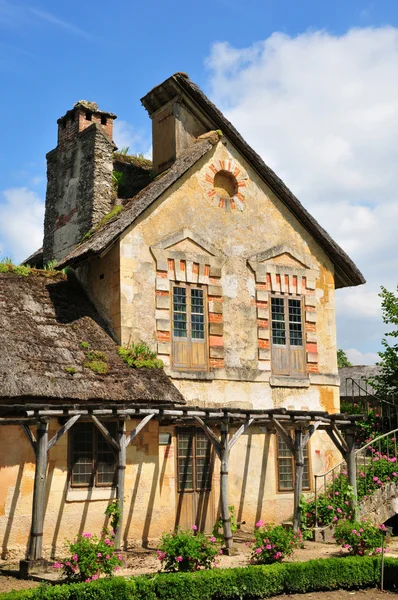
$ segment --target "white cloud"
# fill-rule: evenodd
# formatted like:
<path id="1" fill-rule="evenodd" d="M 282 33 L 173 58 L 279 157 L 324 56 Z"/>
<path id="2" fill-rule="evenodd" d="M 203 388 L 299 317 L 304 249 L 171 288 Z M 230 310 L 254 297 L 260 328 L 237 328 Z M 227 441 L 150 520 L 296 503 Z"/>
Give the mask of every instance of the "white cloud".
<path id="1" fill-rule="evenodd" d="M 335 36 L 323 31 L 310 31 L 293 38 L 278 32 L 248 48 L 237 49 L 226 43 L 215 43 L 207 60 L 213 99 L 224 111 L 227 117 L 294 192 L 306 207 L 350 255 L 362 270 L 368 283 L 360 288 L 338 291 L 337 296 L 339 347 L 348 347 L 354 345 L 365 352 L 378 349 L 384 330 L 381 320 L 379 293 L 382 284 L 391 289 L 396 287 L 398 276 L 398 80 L 395 76 L 398 69 L 398 29 L 391 27 L 353 29 L 341 36 Z"/>
<path id="2" fill-rule="evenodd" d="M 354 348 L 350 348 L 345 351 L 348 359 L 354 366 L 361 365 L 373 365 L 377 362 L 381 360 L 377 353 L 373 353 L 369 352 L 367 353 L 363 353 L 358 350 Z"/>
<path id="3" fill-rule="evenodd" d="M 0 224 L 0 258 L 4 258 L 4 253 L 11 256 L 14 262 L 18 263 L 25 259 L 33 252 L 42 246 L 43 234 L 44 203 L 37 193 L 25 187 L 9 188 L 0 192 L 0 211 L 1 215 Z"/>
<path id="4" fill-rule="evenodd" d="M 131 124 L 126 121 L 117 119 L 114 123 L 114 129 L 113 134 L 115 143 L 119 149 L 129 147 L 129 154 L 135 154 L 142 153 L 147 158 L 151 158 L 151 140 L 143 133 L 135 129 Z"/>

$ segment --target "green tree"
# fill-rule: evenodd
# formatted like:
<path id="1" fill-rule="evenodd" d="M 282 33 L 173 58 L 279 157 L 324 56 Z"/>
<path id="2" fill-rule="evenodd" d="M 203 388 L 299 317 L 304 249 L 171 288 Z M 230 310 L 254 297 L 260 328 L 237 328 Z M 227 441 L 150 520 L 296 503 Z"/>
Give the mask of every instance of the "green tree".
<path id="1" fill-rule="evenodd" d="M 344 350 L 338 348 L 337 353 L 337 358 L 338 368 L 347 367 L 353 366 L 352 365 L 352 363 L 350 363 Z"/>
<path id="2" fill-rule="evenodd" d="M 393 397 L 398 403 L 398 285 L 396 292 L 391 292 L 382 286 L 380 292 L 383 322 L 388 325 L 392 326 L 392 330 L 384 335 L 386 336 L 382 341 L 384 350 L 378 353 L 381 359 L 377 364 L 381 369 L 381 373 L 370 380 L 371 385 L 373 386 L 379 396 L 384 397 Z M 392 338 L 390 344 L 388 338 Z"/>

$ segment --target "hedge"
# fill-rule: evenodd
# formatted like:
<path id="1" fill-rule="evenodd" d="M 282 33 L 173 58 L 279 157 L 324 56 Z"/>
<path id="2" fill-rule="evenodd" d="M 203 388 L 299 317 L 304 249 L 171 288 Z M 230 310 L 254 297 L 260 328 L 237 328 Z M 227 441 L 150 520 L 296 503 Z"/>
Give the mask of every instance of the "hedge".
<path id="1" fill-rule="evenodd" d="M 346 557 L 321 559 L 300 563 L 285 563 L 263 566 L 253 566 L 231 569 L 222 569 L 203 571 L 192 573 L 160 573 L 152 575 L 132 577 L 128 579 L 120 577 L 99 580 L 88 584 L 82 583 L 55 585 L 43 585 L 35 589 L 0 594 L 1 600 L 188 600 L 202 600 L 253 599 L 266 598 L 281 594 L 304 593 L 308 592 L 375 587 L 379 585 L 381 561 L 380 557 Z M 385 558 L 385 588 L 392 589 L 398 585 L 398 559 Z"/>

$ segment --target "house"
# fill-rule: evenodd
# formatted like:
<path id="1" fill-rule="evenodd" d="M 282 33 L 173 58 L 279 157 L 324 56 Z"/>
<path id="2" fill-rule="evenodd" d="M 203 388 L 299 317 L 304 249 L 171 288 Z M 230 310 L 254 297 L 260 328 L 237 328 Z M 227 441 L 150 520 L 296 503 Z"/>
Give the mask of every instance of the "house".
<path id="1" fill-rule="evenodd" d="M 311 491 L 313 472 L 321 472 L 340 460 L 338 429 L 351 423 L 340 419 L 334 298 L 336 289 L 365 283 L 357 267 L 195 84 L 184 73 L 177 73 L 149 92 L 141 101 L 152 121 L 153 161 L 118 153 L 112 139 L 114 114 L 100 110 L 95 103 L 80 101 L 58 121 L 58 146 L 47 155 L 48 175 L 43 249 L 28 259 L 32 266 L 57 260 L 57 269 L 69 268 L 69 280 L 7 274 L 1 278 L 3 345 L 11 349 L 0 364 L 4 398 L 8 436 L 2 435 L 0 455 L 1 476 L 0 531 L 4 553 L 23 554 L 29 542 L 31 559 L 42 555 L 32 547 L 32 536 L 41 536 L 44 555 L 57 552 L 63 541 L 78 531 L 99 531 L 104 522 L 103 511 L 116 492 L 125 505 L 121 538 L 125 547 L 157 539 L 162 531 L 196 525 L 209 532 L 222 511 L 226 541 L 229 527 L 228 503 L 234 506 L 236 519 L 250 527 L 259 519 L 278 522 L 291 517 L 303 489 Z M 128 369 L 116 352 L 115 343 L 125 347 L 141 342 L 147 344 L 164 363 L 164 370 Z M 111 357 L 106 373 L 90 371 L 90 349 Z M 41 459 L 37 460 L 43 418 L 51 432 Z M 34 517 L 29 541 L 34 483 L 43 515 Z M 36 475 L 33 481 L 34 459 L 29 439 L 36 449 Z M 35 443 L 29 424 L 35 423 L 38 437 Z M 124 440 L 136 438 L 123 455 Z M 120 475 L 115 489 L 114 472 Z"/>

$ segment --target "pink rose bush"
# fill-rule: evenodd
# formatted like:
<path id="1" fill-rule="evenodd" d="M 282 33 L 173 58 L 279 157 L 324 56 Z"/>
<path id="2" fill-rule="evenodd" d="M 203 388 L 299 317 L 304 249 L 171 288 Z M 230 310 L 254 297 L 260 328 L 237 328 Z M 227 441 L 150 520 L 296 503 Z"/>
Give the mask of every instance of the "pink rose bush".
<path id="1" fill-rule="evenodd" d="M 335 540 L 339 545 L 351 555 L 365 556 L 366 555 L 375 555 L 381 553 L 382 539 L 382 530 L 385 529 L 385 525 L 378 526 L 365 519 L 358 521 L 342 520 L 338 523 L 334 534 Z"/>
<path id="2" fill-rule="evenodd" d="M 252 551 L 250 561 L 253 564 L 269 564 L 277 562 L 281 562 L 283 558 L 291 556 L 297 548 L 302 545 L 302 532 L 294 533 L 292 529 L 286 529 L 281 525 L 267 524 L 261 520 L 256 523 L 254 534 L 255 541 L 251 545 Z"/>
<path id="3" fill-rule="evenodd" d="M 210 569 L 218 566 L 216 558 L 222 552 L 215 536 L 208 538 L 202 533 L 198 532 L 198 527 L 194 524 L 191 529 L 187 531 L 179 529 L 172 533 L 166 533 L 162 536 L 157 554 L 158 559 L 161 563 L 162 567 L 165 571 L 196 571 L 200 569 Z"/>
<path id="4" fill-rule="evenodd" d="M 102 575 L 111 578 L 120 567 L 123 561 L 123 557 L 121 553 L 115 551 L 114 535 L 110 534 L 107 530 L 104 530 L 99 537 L 90 533 L 85 533 L 79 534 L 75 540 L 69 544 L 69 551 L 70 557 L 57 562 L 53 565 L 55 569 L 62 569 L 68 581 L 90 582 L 97 579 Z"/>

